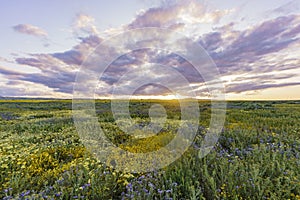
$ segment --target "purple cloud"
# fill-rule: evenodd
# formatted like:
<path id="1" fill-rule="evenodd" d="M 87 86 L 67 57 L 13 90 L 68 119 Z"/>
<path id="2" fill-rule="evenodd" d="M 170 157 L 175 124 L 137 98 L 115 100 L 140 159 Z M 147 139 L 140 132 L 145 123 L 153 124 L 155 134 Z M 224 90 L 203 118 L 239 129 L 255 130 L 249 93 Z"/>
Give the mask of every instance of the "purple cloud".
<path id="1" fill-rule="evenodd" d="M 215 24 L 219 22 L 221 18 L 231 12 L 228 10 L 216 10 L 212 11 L 208 9 L 207 5 L 205 5 L 196 0 L 187 0 L 185 1 L 181 1 L 169 2 L 166 4 L 164 4 L 160 7 L 151 8 L 138 14 L 134 20 L 127 26 L 128 29 L 148 27 L 156 27 L 167 28 L 175 30 L 186 26 L 190 24 L 210 23 Z"/>
<path id="2" fill-rule="evenodd" d="M 286 3 L 287 4 L 282 5 L 272 11 L 275 13 L 286 14 L 286 15 L 290 14 L 295 11 L 298 11 L 299 9 L 299 3 L 296 1 L 293 0 Z"/>
<path id="3" fill-rule="evenodd" d="M 47 35 L 47 33 L 42 29 L 38 27 L 28 24 L 17 24 L 19 25 L 13 26 L 13 29 L 17 32 L 30 35 L 41 37 L 46 37 Z"/>
<path id="4" fill-rule="evenodd" d="M 283 87 L 293 85 L 299 85 L 299 83 L 288 79 L 298 76 L 286 70 L 298 69 L 300 65 L 300 59 L 295 57 L 285 57 L 283 52 L 298 44 L 300 37 L 300 15 L 293 14 L 268 20 L 243 30 L 236 30 L 237 21 L 218 27 L 214 27 L 213 31 L 204 34 L 198 35 L 196 41 L 206 49 L 218 67 L 222 76 L 235 75 L 236 77 L 226 83 L 227 92 L 234 93 L 278 87 Z M 20 73 L 0 66 L 0 72 L 13 83 L 18 83 L 22 81 L 45 86 L 56 92 L 71 94 L 76 73 L 88 55 L 105 39 L 98 37 L 93 18 L 85 15 L 79 15 L 75 26 L 91 34 L 86 37 L 78 37 L 80 43 L 67 51 L 44 54 L 31 54 L 27 57 L 17 57 L 14 63 L 34 67 L 41 71 L 37 73 Z M 149 63 L 157 63 L 171 67 L 182 75 L 192 84 L 196 85 L 205 82 L 201 76 L 189 62 L 173 53 L 162 50 L 146 49 L 140 49 L 123 55 L 112 62 L 99 81 L 101 90 L 97 92 L 104 96 L 112 92 L 121 77 L 131 70 L 133 79 L 140 74 L 134 74 L 134 69 L 138 69 Z M 168 6 L 152 8 L 138 14 L 132 22 L 124 26 L 124 30 L 145 27 L 158 27 L 169 28 L 172 32 L 207 20 L 212 24 L 216 25 L 222 16 L 226 15 L 226 11 L 210 11 L 198 2 L 193 0 L 178 2 Z M 19 24 L 13 28 L 18 32 L 38 36 L 47 36 L 46 32 L 31 25 Z M 169 91 L 162 87 L 158 87 L 154 84 L 149 84 L 139 88 L 136 94 L 169 94 Z M 162 76 L 172 84 L 176 84 L 176 78 L 169 76 L 158 71 L 152 71 L 144 75 L 144 79 Z M 115 55 L 116 49 L 108 47 L 100 50 L 99 55 L 103 52 L 108 52 L 108 55 Z M 208 92 L 199 86 L 193 88 L 199 91 Z M 128 87 L 134 87 L 135 83 L 127 81 Z M 239 74 L 247 74 L 247 77 L 238 77 Z M 271 74 L 272 72 L 281 72 L 285 74 Z M 88 21 L 88 27 L 83 23 Z M 270 59 L 276 55 L 276 59 Z M 286 83 L 280 82 L 286 79 Z M 146 41 L 151 43 L 156 41 Z M 94 68 L 89 70 L 96 71 Z"/>
<path id="5" fill-rule="evenodd" d="M 281 83 L 265 83 L 261 82 L 257 83 L 252 82 L 249 82 L 245 83 L 231 84 L 231 85 L 226 87 L 226 92 L 233 93 L 240 93 L 248 91 L 254 91 L 271 88 L 276 88 L 290 86 L 300 85 L 300 82 Z"/>
<path id="6" fill-rule="evenodd" d="M 236 31 L 232 31 L 234 36 L 228 40 L 221 38 L 222 32 L 216 32 L 204 35 L 199 42 L 201 44 L 207 49 L 219 68 L 222 74 L 227 73 L 245 72 L 261 70 L 256 67 L 247 67 L 251 64 L 260 63 L 265 56 L 282 51 L 290 46 L 299 42 L 300 29 L 298 24 L 299 20 L 299 16 L 295 15 L 291 15 L 289 16 L 279 17 L 262 23 L 250 29 L 238 32 Z M 281 68 L 282 70 L 291 68 L 287 65 L 274 65 L 274 69 L 269 69 L 270 71 Z M 265 60 L 261 65 L 261 67 L 267 66 L 270 64 Z M 218 47 L 223 49 L 222 50 L 216 51 Z"/>

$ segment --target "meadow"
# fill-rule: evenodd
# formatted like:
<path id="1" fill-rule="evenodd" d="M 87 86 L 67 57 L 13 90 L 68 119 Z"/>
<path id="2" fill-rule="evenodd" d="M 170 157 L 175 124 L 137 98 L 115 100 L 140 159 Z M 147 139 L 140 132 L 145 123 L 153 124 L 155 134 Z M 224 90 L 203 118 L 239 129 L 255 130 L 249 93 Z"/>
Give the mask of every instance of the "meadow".
<path id="1" fill-rule="evenodd" d="M 126 173 L 117 171 L 94 158 L 81 142 L 72 119 L 72 100 L 0 100 L 0 199 L 164 199 L 286 199 L 300 199 L 300 101 L 237 101 L 227 102 L 226 121 L 218 142 L 210 153 L 201 159 L 198 155 L 200 143 L 207 131 L 210 120 L 211 109 L 209 101 L 199 101 L 200 115 L 199 121 L 200 125 L 194 142 L 181 158 L 165 168 L 146 173 Z M 150 138 L 136 139 L 120 130 L 116 124 L 112 114 L 109 100 L 97 100 L 96 107 L 98 120 L 107 137 L 116 145 L 126 150 L 134 152 L 149 152 L 160 148 L 168 143 L 174 136 L 180 116 L 180 108 L 177 101 L 155 100 L 135 100 L 130 102 L 130 115 L 142 124 L 149 123 L 148 110 L 153 103 L 161 103 L 166 109 L 168 118 L 165 127 L 156 135 Z"/>

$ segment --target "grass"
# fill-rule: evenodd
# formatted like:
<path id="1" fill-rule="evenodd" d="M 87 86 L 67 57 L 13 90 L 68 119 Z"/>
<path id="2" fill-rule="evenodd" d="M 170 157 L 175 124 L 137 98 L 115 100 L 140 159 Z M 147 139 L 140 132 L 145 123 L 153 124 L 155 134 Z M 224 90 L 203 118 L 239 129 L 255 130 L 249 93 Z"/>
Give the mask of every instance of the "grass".
<path id="1" fill-rule="evenodd" d="M 203 101 L 199 102 L 200 111 L 199 130 L 192 146 L 186 151 L 182 157 L 170 165 L 162 169 L 147 173 L 127 173 L 119 172 L 95 159 L 82 143 L 76 131 L 72 118 L 72 106 L 70 100 L 0 100 L 0 199 L 7 199 L 300 199 L 300 103 L 295 101 L 267 102 L 228 102 L 228 106 L 224 128 L 218 142 L 211 152 L 204 158 L 198 157 L 200 142 L 208 127 L 210 118 L 210 103 Z M 97 115 L 101 126 L 108 138 L 115 144 L 128 151 L 135 152 L 149 152 L 160 148 L 172 140 L 177 129 L 180 118 L 180 108 L 177 101 L 135 100 L 130 103 L 130 115 L 144 125 L 149 123 L 148 110 L 153 103 L 161 103 L 166 109 L 168 117 L 165 127 L 156 136 L 140 139 L 135 139 L 121 131 L 117 126 L 112 115 L 109 100 L 98 100 L 96 104 Z"/>

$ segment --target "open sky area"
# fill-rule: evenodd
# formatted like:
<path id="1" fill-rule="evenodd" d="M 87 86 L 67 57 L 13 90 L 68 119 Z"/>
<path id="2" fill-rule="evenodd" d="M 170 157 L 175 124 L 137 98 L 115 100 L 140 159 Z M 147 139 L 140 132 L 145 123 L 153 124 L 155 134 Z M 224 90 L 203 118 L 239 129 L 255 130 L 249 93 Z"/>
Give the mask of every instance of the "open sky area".
<path id="1" fill-rule="evenodd" d="M 170 31 L 182 34 L 203 47 L 216 65 L 225 88 L 227 100 L 239 100 L 300 99 L 300 1 L 296 0 L 251 1 L 243 0 L 186 0 L 182 1 L 168 0 L 163 1 L 159 0 L 148 1 L 144 0 L 117 0 L 113 1 L 95 0 L 57 0 L 47 1 L 31 0 L 23 1 L 11 0 L 1 2 L 0 23 L 1 36 L 0 55 L 0 96 L 13 97 L 39 97 L 72 98 L 74 82 L 78 71 L 82 70 L 82 64 L 85 60 L 101 42 L 125 31 L 147 27 L 155 27 L 164 28 Z M 198 98 L 207 98 L 208 94 L 203 83 L 203 79 L 196 77 L 192 67 L 166 51 L 162 57 L 158 52 L 146 51 L 136 51 L 124 56 L 114 63 L 99 80 L 96 93 L 98 97 L 109 97 L 121 76 L 133 69 L 137 69 L 150 63 L 158 63 L 171 66 L 186 78 L 193 90 L 198 91 Z M 151 98 L 156 97 L 163 98 L 172 97 L 170 90 L 151 84 L 140 88 L 135 94 Z M 158 70 L 144 74 L 144 78 L 161 76 L 162 72 Z M 170 83 L 177 80 L 166 77 Z M 126 84 L 130 87 L 133 81 L 127 81 Z M 112 49 L 102 49 L 107 52 Z"/>

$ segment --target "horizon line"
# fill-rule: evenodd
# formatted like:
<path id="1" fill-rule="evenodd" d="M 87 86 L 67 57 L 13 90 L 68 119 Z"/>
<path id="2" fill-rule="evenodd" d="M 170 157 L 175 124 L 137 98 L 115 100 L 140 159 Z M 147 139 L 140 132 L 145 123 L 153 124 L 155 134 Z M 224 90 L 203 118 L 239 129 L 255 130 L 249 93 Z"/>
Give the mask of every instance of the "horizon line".
<path id="1" fill-rule="evenodd" d="M 187 100 L 191 99 L 201 101 L 300 101 L 300 99 L 225 99 L 218 99 L 200 98 L 129 98 L 129 100 L 163 100 L 167 101 L 178 100 Z M 14 97 L 6 97 L 0 96 L 0 100 L 27 100 L 25 99 L 32 100 L 74 100 L 73 98 L 69 98 L 53 97 L 26 97 L 22 96 Z M 77 98 L 77 100 L 121 100 L 125 100 L 128 98 L 81 98 Z"/>

